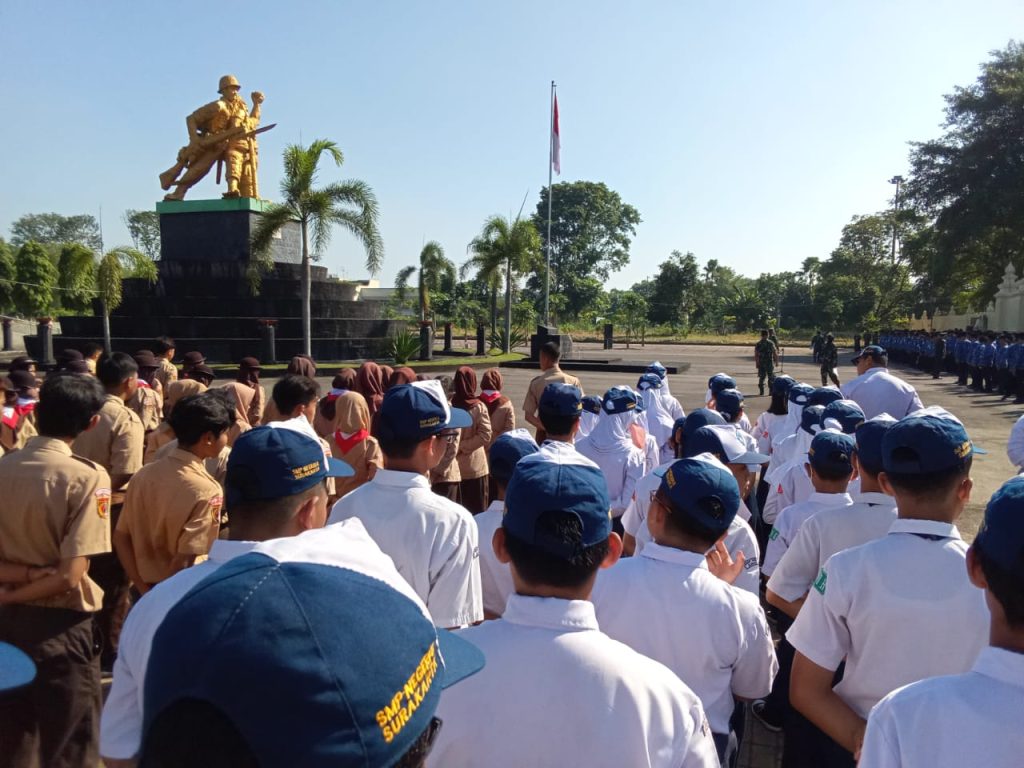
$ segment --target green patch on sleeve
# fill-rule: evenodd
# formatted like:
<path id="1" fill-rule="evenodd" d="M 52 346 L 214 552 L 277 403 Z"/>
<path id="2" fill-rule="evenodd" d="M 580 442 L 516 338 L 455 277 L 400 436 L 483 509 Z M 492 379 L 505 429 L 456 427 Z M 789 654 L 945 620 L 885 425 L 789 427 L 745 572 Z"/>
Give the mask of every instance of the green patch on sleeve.
<path id="1" fill-rule="evenodd" d="M 820 594 L 824 595 L 826 590 L 827 580 L 827 573 L 823 567 L 818 576 L 814 582 L 813 586 Z"/>
<path id="2" fill-rule="evenodd" d="M 780 535 L 779 530 L 775 527 L 773 527 L 769 535 L 769 540 L 774 540 L 778 539 L 779 535 Z"/>

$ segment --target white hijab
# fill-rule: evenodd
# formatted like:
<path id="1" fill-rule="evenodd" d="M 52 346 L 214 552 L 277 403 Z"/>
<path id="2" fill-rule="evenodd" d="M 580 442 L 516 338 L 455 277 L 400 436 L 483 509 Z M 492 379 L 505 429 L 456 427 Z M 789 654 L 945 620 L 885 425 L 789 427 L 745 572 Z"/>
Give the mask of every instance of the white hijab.
<path id="1" fill-rule="evenodd" d="M 667 409 L 661 395 L 662 389 L 657 389 L 652 387 L 642 391 L 641 395 L 645 409 L 644 414 L 646 423 L 644 428 L 654 437 L 659 448 L 667 443 L 672 434 L 675 419 Z"/>
<path id="2" fill-rule="evenodd" d="M 635 448 L 629 428 L 637 416 L 634 410 L 612 415 L 603 410 L 598 417 L 596 424 L 587 436 L 589 444 L 598 452 L 607 453 L 618 452 L 628 448 Z"/>

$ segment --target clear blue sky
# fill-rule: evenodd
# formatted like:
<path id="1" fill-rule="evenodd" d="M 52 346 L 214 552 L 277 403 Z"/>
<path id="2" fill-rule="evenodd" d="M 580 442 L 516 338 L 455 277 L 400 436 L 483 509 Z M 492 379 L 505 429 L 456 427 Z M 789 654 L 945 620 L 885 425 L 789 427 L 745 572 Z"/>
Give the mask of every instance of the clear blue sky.
<path id="1" fill-rule="evenodd" d="M 652 274 L 672 249 L 692 250 L 701 262 L 714 258 L 744 274 L 797 269 L 806 256 L 827 257 L 849 217 L 885 208 L 893 191 L 886 179 L 907 170 L 907 141 L 935 137 L 943 118 L 943 94 L 975 80 L 979 64 L 1023 29 L 1024 7 L 1019 0 L 858 0 L 854 2 L 611 2 L 607 0 L 499 3 L 451 2 L 105 2 L 3 0 L 0 4 L 0 234 L 8 237 L 10 222 L 26 212 L 97 213 L 101 206 L 107 246 L 129 241 L 119 216 L 127 208 L 151 208 L 162 194 L 156 181 L 185 140 L 184 116 L 215 96 L 218 76 L 234 72 L 247 92 L 265 91 L 264 120 L 279 126 L 261 139 L 261 191 L 272 198 L 278 188 L 281 149 L 288 143 L 324 137 L 337 141 L 346 154 L 345 166 L 322 177 L 364 179 L 378 194 L 386 256 L 381 282 L 388 286 L 400 268 L 415 261 L 424 240 L 437 239 L 457 264 L 487 215 L 516 213 L 525 195 L 531 211 L 547 178 L 549 81 L 559 83 L 563 180 L 602 180 L 642 213 L 629 267 L 613 276 L 609 287 L 625 287 Z M 338 231 L 323 261 L 335 274 L 363 278 L 363 254 L 352 238 Z M 208 177 L 189 196 L 214 197 L 221 192 Z"/>

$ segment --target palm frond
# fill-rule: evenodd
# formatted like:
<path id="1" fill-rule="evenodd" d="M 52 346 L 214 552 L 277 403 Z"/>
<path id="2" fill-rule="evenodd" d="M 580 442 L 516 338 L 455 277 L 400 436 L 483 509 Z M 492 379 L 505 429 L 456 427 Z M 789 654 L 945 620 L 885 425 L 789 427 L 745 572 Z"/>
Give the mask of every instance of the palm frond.
<path id="1" fill-rule="evenodd" d="M 414 266 L 407 266 L 401 270 L 396 276 L 395 281 L 395 291 L 400 301 L 404 301 L 409 279 L 418 269 Z"/>

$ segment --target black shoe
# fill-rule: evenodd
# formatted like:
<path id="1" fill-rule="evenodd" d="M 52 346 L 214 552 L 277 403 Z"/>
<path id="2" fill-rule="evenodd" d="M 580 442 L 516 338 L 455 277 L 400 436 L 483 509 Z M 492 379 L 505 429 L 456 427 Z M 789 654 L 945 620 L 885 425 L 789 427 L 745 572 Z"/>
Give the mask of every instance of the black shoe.
<path id="1" fill-rule="evenodd" d="M 751 712 L 753 716 L 764 728 L 773 733 L 779 733 L 782 729 L 782 725 L 781 718 L 769 708 L 767 703 L 764 699 L 760 699 L 753 702 L 751 706 Z"/>

